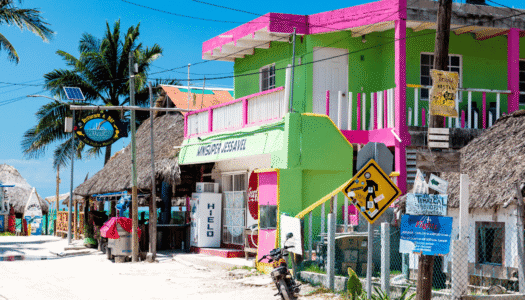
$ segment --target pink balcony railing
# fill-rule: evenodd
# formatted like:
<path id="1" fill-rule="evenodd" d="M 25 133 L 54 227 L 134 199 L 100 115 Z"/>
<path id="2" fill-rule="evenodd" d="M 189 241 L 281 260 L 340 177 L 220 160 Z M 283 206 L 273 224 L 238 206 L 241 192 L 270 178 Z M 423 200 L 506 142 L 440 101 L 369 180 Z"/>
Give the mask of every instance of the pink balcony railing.
<path id="1" fill-rule="evenodd" d="M 230 102 L 217 105 L 196 111 L 190 112 L 185 116 L 185 138 L 214 133 L 223 131 L 234 130 L 250 126 L 274 121 L 282 118 L 287 110 L 287 104 L 284 87 L 279 87 L 274 89 L 250 95 Z"/>

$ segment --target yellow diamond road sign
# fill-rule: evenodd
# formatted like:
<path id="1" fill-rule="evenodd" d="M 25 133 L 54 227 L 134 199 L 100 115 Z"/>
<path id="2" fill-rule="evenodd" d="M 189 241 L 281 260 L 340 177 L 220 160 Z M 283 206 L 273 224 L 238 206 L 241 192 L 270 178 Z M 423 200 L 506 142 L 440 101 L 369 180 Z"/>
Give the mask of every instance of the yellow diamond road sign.
<path id="1" fill-rule="evenodd" d="M 362 214 L 370 223 L 374 223 L 390 205 L 395 199 L 401 195 L 401 191 L 399 189 L 384 172 L 372 158 L 354 177 L 344 189 L 344 193 L 358 208 Z"/>

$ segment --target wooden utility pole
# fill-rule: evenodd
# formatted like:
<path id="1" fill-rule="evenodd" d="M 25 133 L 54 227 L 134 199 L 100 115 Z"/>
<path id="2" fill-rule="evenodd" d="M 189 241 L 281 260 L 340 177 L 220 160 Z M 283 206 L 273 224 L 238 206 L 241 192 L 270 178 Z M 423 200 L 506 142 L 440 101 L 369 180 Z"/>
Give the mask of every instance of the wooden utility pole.
<path id="1" fill-rule="evenodd" d="M 450 26 L 452 7 L 452 0 L 439 0 L 439 3 L 437 15 L 437 29 L 435 42 L 434 63 L 434 69 L 439 70 L 448 71 L 448 53 L 450 33 Z M 426 255 L 421 254 L 419 260 L 416 300 L 431 300 L 434 259 L 434 256 Z M 430 121 L 429 128 L 444 128 L 444 116 L 432 115 L 432 111 L 430 111 Z"/>
<path id="2" fill-rule="evenodd" d="M 153 142 L 154 130 L 153 132 L 154 120 L 153 122 L 154 115 L 153 110 L 150 110 L 150 132 L 151 154 L 151 165 L 152 169 L 151 180 L 151 198 L 149 208 L 149 223 L 150 243 L 149 250 L 152 256 L 152 262 L 155 262 L 156 255 L 157 235 L 157 218 L 156 195 L 156 182 L 154 158 L 154 146 Z M 149 93 L 150 99 L 150 107 L 153 107 L 153 96 L 151 82 L 148 82 Z"/>
<path id="3" fill-rule="evenodd" d="M 135 142 L 136 124 L 135 112 L 133 109 L 131 112 L 131 119 L 130 123 L 131 130 L 131 134 L 132 174 L 132 210 L 131 208 L 132 216 L 132 262 L 138 262 L 139 249 L 138 228 L 138 214 L 137 181 L 136 158 L 136 146 Z M 134 88 L 135 83 L 134 78 L 133 51 L 131 51 L 129 55 L 129 59 L 130 93 L 130 105 L 135 107 L 135 92 Z"/>
<path id="4" fill-rule="evenodd" d="M 55 236 L 58 236 L 58 232 L 57 234 L 56 229 L 58 219 L 59 203 L 59 186 L 60 182 L 59 171 L 59 166 L 57 166 L 56 185 L 56 212 L 54 228 L 55 228 L 54 231 Z"/>

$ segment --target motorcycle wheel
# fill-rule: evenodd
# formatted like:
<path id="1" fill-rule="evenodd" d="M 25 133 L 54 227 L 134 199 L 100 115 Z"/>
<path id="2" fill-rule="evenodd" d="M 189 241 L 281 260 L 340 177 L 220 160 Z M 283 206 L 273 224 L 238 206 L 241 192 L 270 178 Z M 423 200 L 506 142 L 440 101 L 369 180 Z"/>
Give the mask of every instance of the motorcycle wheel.
<path id="1" fill-rule="evenodd" d="M 292 291 L 290 291 L 284 279 L 281 279 L 279 282 L 279 290 L 281 294 L 282 299 L 285 300 L 293 300 L 297 299 L 294 295 Z"/>

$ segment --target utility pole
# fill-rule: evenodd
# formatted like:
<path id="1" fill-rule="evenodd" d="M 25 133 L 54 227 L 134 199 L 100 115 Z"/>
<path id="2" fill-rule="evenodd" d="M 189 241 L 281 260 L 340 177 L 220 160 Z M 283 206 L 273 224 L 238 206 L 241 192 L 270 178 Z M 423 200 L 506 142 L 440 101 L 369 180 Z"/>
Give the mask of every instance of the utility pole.
<path id="1" fill-rule="evenodd" d="M 131 144 L 132 166 L 132 262 L 138 262 L 139 247 L 138 232 L 138 210 L 137 187 L 136 153 L 136 143 L 135 139 L 136 125 L 135 123 L 136 119 L 136 112 L 133 110 L 131 110 Z M 129 55 L 129 68 L 130 84 L 129 82 L 130 90 L 130 105 L 135 107 L 135 90 L 134 92 L 135 85 L 134 76 L 133 54 L 132 50 Z"/>
<path id="2" fill-rule="evenodd" d="M 59 186 L 60 182 L 59 171 L 60 166 L 57 166 L 56 185 L 56 215 L 55 222 L 54 226 L 55 226 L 54 232 L 55 236 L 58 236 L 58 234 L 56 231 L 56 227 L 58 219 L 59 203 Z"/>
<path id="3" fill-rule="evenodd" d="M 190 89 L 190 68 L 191 64 L 188 64 L 188 78 L 187 82 L 188 96 L 188 105 L 187 109 L 190 109 L 190 100 L 191 96 Z"/>
<path id="4" fill-rule="evenodd" d="M 437 17 L 437 29 L 435 42 L 434 65 L 434 69 L 439 70 L 448 71 L 448 55 L 450 32 L 450 26 L 452 7 L 452 0 L 439 0 L 439 3 Z M 419 259 L 416 300 L 430 300 L 431 298 L 434 261 L 434 256 L 422 254 Z M 430 119 L 429 128 L 443 128 L 444 120 L 444 116 L 433 115 L 431 110 L 430 115 Z M 439 172 L 435 174 L 439 176 Z"/>
<path id="5" fill-rule="evenodd" d="M 156 196 L 156 186 L 155 175 L 154 152 L 154 148 L 153 139 L 154 133 L 153 129 L 154 123 L 153 117 L 154 115 L 153 110 L 150 110 L 150 132 L 151 140 L 150 138 L 151 150 L 151 166 L 152 170 L 151 179 L 151 198 L 149 214 L 149 221 L 150 243 L 150 252 L 152 256 L 152 262 L 155 262 L 156 254 L 157 232 L 157 219 Z M 151 82 L 148 82 L 149 93 L 150 99 L 150 107 L 153 107 L 153 96 Z"/>
<path id="6" fill-rule="evenodd" d="M 72 207 L 73 189 L 74 161 L 76 149 L 75 144 L 75 134 L 76 133 L 72 132 L 72 144 L 71 165 L 71 171 L 70 188 L 70 192 L 68 206 L 68 245 L 70 245 L 72 240 L 72 230 L 71 226 L 72 218 Z M 75 111 L 72 111 L 72 124 L 75 124 Z M 58 212 L 57 214 L 57 220 L 58 218 Z"/>

